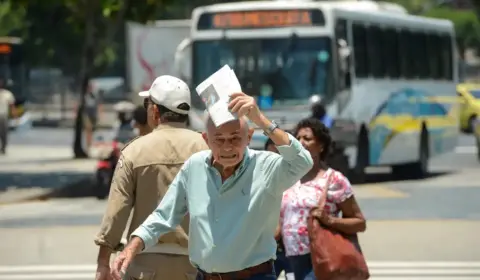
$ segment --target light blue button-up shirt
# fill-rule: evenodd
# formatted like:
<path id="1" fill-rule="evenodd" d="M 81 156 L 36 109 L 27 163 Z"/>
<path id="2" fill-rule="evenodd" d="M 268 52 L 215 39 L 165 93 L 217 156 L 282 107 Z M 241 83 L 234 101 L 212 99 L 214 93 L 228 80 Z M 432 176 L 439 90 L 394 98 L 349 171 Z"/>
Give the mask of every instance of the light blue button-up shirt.
<path id="1" fill-rule="evenodd" d="M 171 184 L 166 194 L 157 208 L 132 235 L 140 237 L 145 244 L 145 249 L 155 245 L 161 235 L 174 230 L 188 212 L 190 216 L 189 249 L 190 261 L 197 267 L 207 272 L 230 272 L 237 271 L 260 264 L 276 256 L 276 245 L 274 234 L 279 218 L 282 195 L 283 191 L 290 187 L 312 168 L 313 161 L 310 155 L 294 137 L 289 135 L 291 143 L 287 146 L 277 146 L 280 155 L 271 152 L 246 149 L 243 161 L 233 175 L 222 183 L 220 173 L 211 165 L 212 159 L 211 151 L 204 151 L 194 154 L 184 165 Z"/>

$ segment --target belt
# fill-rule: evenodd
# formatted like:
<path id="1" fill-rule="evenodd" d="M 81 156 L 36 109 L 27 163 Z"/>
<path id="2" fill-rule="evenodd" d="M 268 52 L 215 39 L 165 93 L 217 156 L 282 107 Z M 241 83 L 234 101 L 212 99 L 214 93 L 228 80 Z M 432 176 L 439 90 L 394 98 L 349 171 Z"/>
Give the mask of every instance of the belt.
<path id="1" fill-rule="evenodd" d="M 198 269 L 198 272 L 203 276 L 203 280 L 243 280 L 248 279 L 256 275 L 256 274 L 269 273 L 273 272 L 273 260 L 268 261 L 239 271 L 223 273 L 208 273 Z"/>

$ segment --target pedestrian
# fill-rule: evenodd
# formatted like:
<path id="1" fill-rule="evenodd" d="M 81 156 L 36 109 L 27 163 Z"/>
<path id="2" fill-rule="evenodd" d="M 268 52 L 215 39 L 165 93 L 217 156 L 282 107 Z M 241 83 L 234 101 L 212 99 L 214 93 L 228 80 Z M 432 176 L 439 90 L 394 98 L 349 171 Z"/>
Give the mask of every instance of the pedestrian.
<path id="1" fill-rule="evenodd" d="M 202 134 L 210 149 L 193 155 L 185 164 L 170 186 L 164 198 L 152 214 L 131 235 L 130 242 L 117 257 L 112 268 L 112 277 L 119 280 L 137 254 L 149 250 L 156 242 L 158 238 L 174 230 L 185 214 L 190 214 L 190 239 L 189 254 L 191 262 L 198 270 L 196 279 L 248 279 L 252 280 L 275 279 L 273 264 L 276 252 L 275 230 L 278 223 L 282 193 L 308 171 L 313 164 L 311 156 L 294 137 L 280 129 L 275 123 L 268 120 L 260 111 L 253 97 L 243 93 L 232 93 L 229 105 L 230 111 L 240 118 L 216 127 L 210 118 L 207 122 L 207 131 Z M 254 131 L 249 128 L 245 116 L 265 133 L 277 146 L 279 154 L 263 151 L 250 150 L 248 146 Z"/>
<path id="2" fill-rule="evenodd" d="M 277 245 L 276 258 L 274 262 L 274 266 L 277 278 L 279 277 L 283 270 L 284 271 L 286 280 L 290 280 L 292 277 L 291 275 L 292 271 L 288 259 L 286 258 L 284 245 L 281 236 L 280 229 L 280 225 L 278 225 L 275 234 L 275 240 L 277 241 Z M 272 140 L 270 138 L 266 141 L 264 149 L 271 152 L 278 153 L 278 150 Z"/>
<path id="3" fill-rule="evenodd" d="M 316 101 L 311 107 L 311 112 L 312 116 L 310 117 L 320 120 L 327 128 L 331 128 L 333 125 L 333 118 L 332 118 L 327 114 L 326 109 L 324 105 L 321 101 Z"/>
<path id="4" fill-rule="evenodd" d="M 122 247 L 121 239 L 127 224 L 131 210 L 133 210 L 130 225 L 127 231 L 128 235 L 140 225 L 165 197 L 168 188 L 186 160 L 193 154 L 208 148 L 201 134 L 187 129 L 185 124 L 187 119 L 191 104 L 190 90 L 185 82 L 172 76 L 165 75 L 157 78 L 152 85 L 149 91 L 139 93 L 145 98 L 144 105 L 147 111 L 148 123 L 156 126 L 153 131 L 130 142 L 122 149 L 116 168 L 111 186 L 107 207 L 100 230 L 94 242 L 100 246 L 97 265 L 97 280 L 110 279 L 110 255 Z M 188 256 L 188 239 L 189 222 L 187 217 L 176 217 L 176 224 L 181 225 L 170 233 L 151 241 L 149 249 L 136 256 L 132 261 L 132 265 L 126 273 L 127 279 L 176 280 L 184 280 L 187 274 L 195 274 L 196 270 L 190 264 Z"/>
<path id="5" fill-rule="evenodd" d="M 98 123 L 99 115 L 101 114 L 102 108 L 101 99 L 103 91 L 98 91 L 96 94 L 93 90 L 93 86 L 89 84 L 87 91 L 85 95 L 85 103 L 83 115 L 84 124 L 84 128 L 86 133 L 86 143 L 87 147 L 86 148 L 88 153 L 93 143 L 93 135 L 96 129 Z"/>
<path id="6" fill-rule="evenodd" d="M 137 106 L 133 113 L 133 126 L 136 131 L 136 134 L 140 136 L 146 135 L 152 131 L 152 127 L 149 126 L 148 122 L 147 111 L 144 106 Z M 187 125 L 188 127 L 188 123 L 187 121 Z"/>
<path id="7" fill-rule="evenodd" d="M 314 161 L 312 168 L 297 182 L 283 194 L 280 217 L 281 233 L 287 256 L 293 269 L 295 280 L 315 280 L 311 258 L 309 237 L 307 227 L 307 219 L 311 209 L 317 206 L 322 195 L 327 192 L 326 212 L 315 211 L 314 213 L 322 225 L 345 234 L 352 234 L 365 231 L 366 227 L 366 221 L 354 196 L 352 187 L 348 179 L 341 173 L 327 166 L 325 161 L 331 146 L 332 140 L 328 130 L 324 124 L 317 119 L 307 118 L 298 123 L 294 134 L 299 141 L 310 153 Z"/>
<path id="8" fill-rule="evenodd" d="M 15 98 L 12 92 L 6 89 L 6 84 L 4 79 L 0 77 L 0 144 L 1 142 L 0 151 L 1 154 L 5 154 L 7 146 L 8 141 L 9 123 L 9 118 L 15 114 Z"/>

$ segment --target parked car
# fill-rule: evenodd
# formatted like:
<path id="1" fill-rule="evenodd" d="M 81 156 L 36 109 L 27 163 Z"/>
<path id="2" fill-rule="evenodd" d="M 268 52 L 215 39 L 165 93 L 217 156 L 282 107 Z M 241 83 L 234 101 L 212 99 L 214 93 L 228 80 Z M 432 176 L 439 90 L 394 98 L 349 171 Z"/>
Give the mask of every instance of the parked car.
<path id="1" fill-rule="evenodd" d="M 463 132 L 469 133 L 473 133 L 473 124 L 477 116 L 480 116 L 480 84 L 472 83 L 466 83 L 457 85 L 457 94 L 460 98 L 461 103 L 460 110 L 460 127 Z"/>

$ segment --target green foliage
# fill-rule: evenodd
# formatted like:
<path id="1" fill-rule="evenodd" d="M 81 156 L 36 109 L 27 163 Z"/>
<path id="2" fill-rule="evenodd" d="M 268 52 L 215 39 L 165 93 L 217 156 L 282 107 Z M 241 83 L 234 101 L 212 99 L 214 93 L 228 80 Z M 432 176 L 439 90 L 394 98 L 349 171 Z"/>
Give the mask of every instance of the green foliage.
<path id="1" fill-rule="evenodd" d="M 465 47 L 473 47 L 477 48 L 480 43 L 480 22 L 477 16 L 473 11 L 463 10 L 453 10 L 449 8 L 434 8 L 425 13 L 425 16 L 436 18 L 445 19 L 451 20 L 454 23 L 457 37 L 463 43 Z"/>
<path id="2" fill-rule="evenodd" d="M 480 1 L 470 1 L 474 6 L 474 10 L 459 10 L 450 8 L 447 4 L 438 6 L 438 1 L 428 0 L 388 0 L 386 1 L 402 5 L 412 14 L 442 19 L 446 19 L 454 22 L 458 45 L 462 50 L 467 47 L 479 48 L 480 44 Z"/>
<path id="3" fill-rule="evenodd" d="M 145 0 L 141 1 L 131 0 L 58 0 L 54 1 L 34 0 L 10 0 L 0 3 L 0 19 L 4 20 L 2 11 L 16 9 L 17 13 L 8 12 L 14 20 L 14 24 L 4 24 L 0 26 L 18 26 L 17 22 L 22 23 L 21 27 L 25 34 L 25 44 L 27 60 L 31 66 L 41 66 L 45 65 L 62 68 L 68 74 L 78 74 L 82 58 L 86 52 L 87 36 L 93 36 L 93 48 L 89 51 L 94 53 L 91 63 L 93 74 L 99 74 L 117 59 L 118 48 L 125 44 L 122 40 L 125 20 L 131 20 L 142 22 L 154 19 L 162 6 L 168 4 L 168 0 Z M 93 30 L 87 30 L 88 22 L 93 22 Z"/>
<path id="4" fill-rule="evenodd" d="M 0 1 L 0 36 L 4 36 L 11 35 L 13 32 L 21 30 L 24 26 L 24 18 L 26 13 L 26 9 L 24 7 L 18 6 L 13 5 L 10 1 Z"/>

